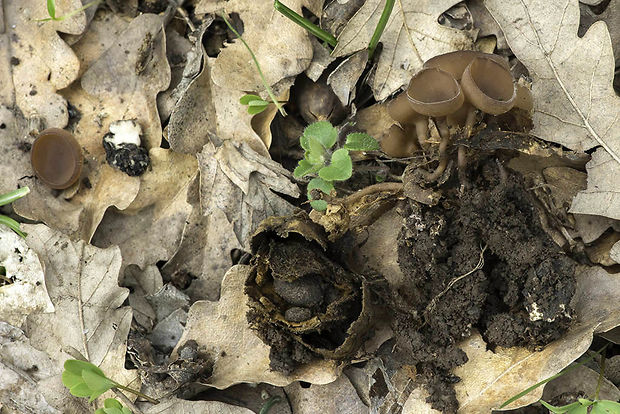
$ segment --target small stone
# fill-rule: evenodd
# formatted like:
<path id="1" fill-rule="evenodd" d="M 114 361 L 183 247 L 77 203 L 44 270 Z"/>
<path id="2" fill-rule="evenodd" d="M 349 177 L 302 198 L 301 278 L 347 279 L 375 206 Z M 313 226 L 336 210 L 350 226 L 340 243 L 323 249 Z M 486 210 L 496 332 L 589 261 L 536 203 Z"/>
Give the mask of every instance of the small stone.
<path id="1" fill-rule="evenodd" d="M 312 307 L 319 304 L 323 301 L 323 290 L 321 286 L 321 278 L 317 275 L 306 275 L 291 282 L 287 282 L 277 278 L 274 281 L 274 289 L 277 294 L 288 303 L 293 306 Z"/>
<path id="2" fill-rule="evenodd" d="M 287 321 L 292 322 L 302 322 L 307 320 L 312 317 L 312 313 L 310 309 L 302 307 L 292 307 L 287 309 L 284 316 Z"/>

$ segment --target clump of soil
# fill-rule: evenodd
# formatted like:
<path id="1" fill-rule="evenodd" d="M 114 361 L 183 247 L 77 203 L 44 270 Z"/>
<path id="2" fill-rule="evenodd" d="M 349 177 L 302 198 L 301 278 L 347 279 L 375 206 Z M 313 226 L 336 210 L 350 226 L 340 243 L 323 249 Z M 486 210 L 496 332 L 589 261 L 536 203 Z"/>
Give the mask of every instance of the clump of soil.
<path id="1" fill-rule="evenodd" d="M 264 221 L 252 241 L 253 260 L 252 269 L 246 282 L 246 292 L 249 298 L 250 310 L 247 316 L 249 322 L 262 340 L 270 346 L 270 365 L 273 370 L 290 373 L 300 364 L 304 364 L 318 357 L 345 359 L 356 351 L 366 333 L 370 320 L 370 313 L 368 305 L 368 290 L 360 277 L 341 266 L 329 253 L 329 246 L 321 228 L 310 221 L 306 214 L 302 212 L 292 217 L 273 217 Z"/>
<path id="2" fill-rule="evenodd" d="M 473 166 L 471 177 L 476 177 L 471 187 L 460 194 L 456 191 L 445 193 L 441 203 L 431 208 L 411 201 L 405 212 L 405 225 L 400 233 L 398 250 L 399 264 L 406 278 L 405 283 L 392 289 L 385 299 L 395 312 L 394 331 L 397 335 L 395 355 L 403 364 L 415 366 L 418 373 L 426 381 L 432 407 L 443 412 L 456 412 L 458 405 L 452 385 L 460 379 L 450 373 L 453 368 L 466 362 L 468 357 L 455 345 L 462 339 L 469 336 L 473 328 L 479 330 L 490 346 L 515 346 L 540 347 L 560 337 L 570 325 L 572 311 L 569 305 L 575 290 L 575 265 L 542 229 L 536 208 L 520 176 L 508 172 L 490 159 Z"/>

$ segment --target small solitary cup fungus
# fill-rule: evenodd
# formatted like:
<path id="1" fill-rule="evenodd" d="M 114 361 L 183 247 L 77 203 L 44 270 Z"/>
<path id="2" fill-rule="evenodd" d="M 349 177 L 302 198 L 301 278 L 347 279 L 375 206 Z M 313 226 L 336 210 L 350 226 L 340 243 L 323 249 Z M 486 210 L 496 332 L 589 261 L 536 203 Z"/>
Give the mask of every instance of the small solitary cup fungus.
<path id="1" fill-rule="evenodd" d="M 75 183 L 80 176 L 83 164 L 83 154 L 80 146 L 72 134 L 62 129 L 56 128 L 50 128 L 41 132 L 38 137 L 33 143 L 31 153 L 31 161 L 33 169 L 37 177 L 48 186 L 54 189 L 66 189 Z"/>

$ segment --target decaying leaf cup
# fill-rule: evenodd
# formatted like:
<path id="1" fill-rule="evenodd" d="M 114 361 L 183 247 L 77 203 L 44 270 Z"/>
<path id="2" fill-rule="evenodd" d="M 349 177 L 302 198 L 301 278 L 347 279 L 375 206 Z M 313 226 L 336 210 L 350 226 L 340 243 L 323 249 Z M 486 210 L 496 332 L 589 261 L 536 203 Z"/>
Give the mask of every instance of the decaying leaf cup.
<path id="1" fill-rule="evenodd" d="M 360 276 L 348 270 L 328 256 L 329 245 L 323 229 L 311 221 L 304 211 L 288 217 L 271 217 L 263 221 L 250 241 L 254 257 L 245 290 L 249 298 L 252 317 L 248 316 L 251 325 L 264 342 L 272 346 L 272 355 L 274 349 L 273 336 L 284 336 L 311 352 L 330 359 L 346 359 L 356 352 L 370 327 L 372 316 L 369 290 Z M 291 308 L 296 308 L 296 316 L 291 318 Z M 304 317 L 297 318 L 302 312 Z"/>

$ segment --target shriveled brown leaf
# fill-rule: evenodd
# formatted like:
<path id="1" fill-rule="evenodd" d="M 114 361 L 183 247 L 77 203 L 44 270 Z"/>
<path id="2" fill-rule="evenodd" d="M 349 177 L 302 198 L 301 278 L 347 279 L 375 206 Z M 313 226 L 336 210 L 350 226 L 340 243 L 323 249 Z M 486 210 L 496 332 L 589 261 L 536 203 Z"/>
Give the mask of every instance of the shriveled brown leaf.
<path id="1" fill-rule="evenodd" d="M 376 100 L 382 100 L 408 83 L 412 75 L 421 68 L 423 63 L 433 56 L 452 51 L 471 48 L 473 44 L 472 37 L 469 33 L 440 25 L 437 20 L 441 14 L 459 2 L 458 0 L 443 0 L 439 1 L 421 0 L 404 0 L 395 3 L 393 10 L 381 38 L 383 46 L 374 76 L 370 83 Z M 367 48 L 379 20 L 385 2 L 378 0 L 368 0 L 349 22 L 338 38 L 338 44 L 332 55 L 343 56 Z"/>
<path id="2" fill-rule="evenodd" d="M 118 273 L 121 263 L 120 250 L 116 247 L 104 250 L 88 245 L 83 241 L 73 242 L 66 236 L 43 225 L 24 225 L 24 229 L 28 234 L 27 242 L 45 264 L 45 280 L 48 292 L 55 309 L 53 313 L 37 313 L 28 316 L 27 325 L 31 345 L 44 352 L 54 361 L 55 370 L 49 380 L 57 383 L 60 389 L 45 388 L 43 392 L 47 401 L 59 410 L 63 410 L 69 395 L 67 389 L 61 386 L 60 377 L 64 363 L 73 348 L 120 383 L 129 384 L 137 380 L 136 372 L 125 369 L 126 341 L 132 317 L 131 307 L 121 307 L 128 294 L 128 289 L 118 287 Z"/>
<path id="3" fill-rule="evenodd" d="M 10 42 L 11 57 L 16 58 L 11 66 L 13 77 L 12 83 L 15 89 L 15 102 L 27 118 L 41 118 L 45 127 L 63 127 L 67 124 L 68 116 L 66 101 L 56 92 L 68 86 L 77 78 L 79 67 L 79 60 L 68 45 L 63 41 L 57 32 L 76 34 L 82 33 L 86 27 L 86 18 L 83 12 L 78 13 L 71 17 L 60 21 L 37 22 L 38 19 L 44 19 L 49 17 L 46 7 L 46 3 L 38 0 L 4 1 L 4 22 Z M 80 8 L 83 4 L 78 0 L 57 0 L 56 5 L 56 14 L 60 16 Z"/>
<path id="4" fill-rule="evenodd" d="M 333 381 L 340 375 L 340 367 L 334 361 L 318 360 L 300 367 L 288 376 L 270 369 L 269 364 L 269 346 L 262 342 L 250 328 L 245 317 L 248 310 L 247 299 L 244 292 L 244 286 L 250 267 L 237 264 L 226 273 L 222 282 L 221 297 L 219 302 L 201 301 L 195 302 L 190 309 L 186 328 L 174 353 L 189 340 L 196 340 L 200 349 L 204 349 L 215 361 L 212 375 L 207 384 L 219 389 L 243 382 L 253 383 L 262 382 L 280 386 L 284 386 L 296 381 L 304 381 L 316 384 L 325 384 Z"/>
<path id="5" fill-rule="evenodd" d="M 594 23 L 581 39 L 577 35 L 579 20 L 579 8 L 577 0 L 550 2 L 543 0 L 531 0 L 507 3 L 500 0 L 487 0 L 485 5 L 501 26 L 511 48 L 517 57 L 528 69 L 533 79 L 532 91 L 534 99 L 533 133 L 544 139 L 558 143 L 575 150 L 583 151 L 600 146 L 588 165 L 589 175 L 588 188 L 577 196 L 571 211 L 583 214 L 594 214 L 620 219 L 620 181 L 614 178 L 620 174 L 620 99 L 614 91 L 612 84 L 614 73 L 614 60 L 610 36 L 605 24 L 601 22 Z"/>
<path id="6" fill-rule="evenodd" d="M 286 78 L 294 76 L 304 71 L 309 65 L 312 58 L 312 48 L 307 31 L 273 9 L 273 3 L 268 1 L 238 0 L 227 1 L 221 0 L 202 0 L 196 7 L 196 13 L 213 13 L 217 12 L 238 13 L 243 23 L 243 31 L 242 36 L 254 53 L 262 69 L 267 83 L 273 85 Z M 212 75 L 213 82 L 224 89 L 261 92 L 264 88 L 260 77 L 245 46 L 237 40 L 222 50 L 214 62 Z M 285 4 L 301 15 L 303 6 L 321 10 L 322 0 L 291 0 Z"/>

